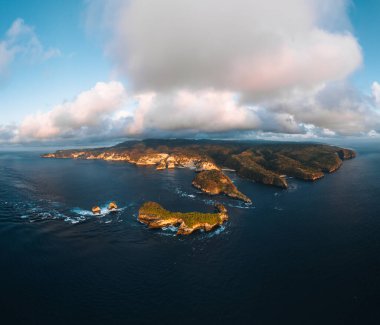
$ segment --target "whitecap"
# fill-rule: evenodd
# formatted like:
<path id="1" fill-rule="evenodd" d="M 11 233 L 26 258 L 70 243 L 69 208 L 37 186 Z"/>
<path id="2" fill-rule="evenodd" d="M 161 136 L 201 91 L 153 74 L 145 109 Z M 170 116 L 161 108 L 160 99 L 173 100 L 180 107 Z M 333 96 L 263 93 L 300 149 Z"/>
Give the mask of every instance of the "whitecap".
<path id="1" fill-rule="evenodd" d="M 228 203 L 227 206 L 229 207 L 243 209 L 253 209 L 256 207 L 251 203 L 244 203 L 234 204 Z"/>
<path id="2" fill-rule="evenodd" d="M 81 216 L 86 216 L 91 217 L 95 216 L 99 217 L 103 217 L 110 214 L 122 211 L 127 207 L 123 207 L 111 210 L 108 209 L 108 204 L 106 204 L 101 206 L 100 205 L 101 212 L 100 210 L 100 214 L 94 214 L 91 210 L 87 210 L 76 207 L 71 210 L 72 212 L 77 214 Z"/>
<path id="3" fill-rule="evenodd" d="M 169 226 L 161 228 L 163 229 L 161 230 L 165 230 L 165 231 L 167 230 L 173 232 L 177 233 L 176 232 L 178 231 L 178 227 L 176 227 L 172 225 Z"/>
<path id="4" fill-rule="evenodd" d="M 175 193 L 182 197 L 186 197 L 188 198 L 195 199 L 196 197 L 196 195 L 194 194 L 190 194 L 181 190 L 178 188 L 176 188 L 175 191 Z"/>
<path id="5" fill-rule="evenodd" d="M 215 200 L 207 199 L 206 199 L 202 201 L 204 202 L 204 203 L 208 205 L 215 205 L 216 203 L 216 201 Z"/>
<path id="6" fill-rule="evenodd" d="M 216 229 L 212 231 L 207 233 L 206 237 L 211 238 L 215 236 L 216 236 L 220 235 L 224 233 L 226 229 L 226 226 L 225 225 L 221 225 L 216 228 Z"/>
<path id="7" fill-rule="evenodd" d="M 86 218 L 82 216 L 78 217 L 73 217 L 65 216 L 64 221 L 67 222 L 71 223 L 72 224 L 76 224 L 82 222 L 86 220 Z"/>

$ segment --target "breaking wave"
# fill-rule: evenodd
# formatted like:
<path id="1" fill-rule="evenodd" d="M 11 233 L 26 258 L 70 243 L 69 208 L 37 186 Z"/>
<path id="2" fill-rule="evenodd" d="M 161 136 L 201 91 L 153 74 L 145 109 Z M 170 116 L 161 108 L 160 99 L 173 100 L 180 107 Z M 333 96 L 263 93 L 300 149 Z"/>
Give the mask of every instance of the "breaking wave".
<path id="1" fill-rule="evenodd" d="M 111 215 L 121 211 L 125 210 L 127 206 L 111 210 L 108 209 L 108 204 L 110 203 L 108 203 L 101 206 L 99 206 L 101 210 L 100 214 L 96 214 L 94 215 L 92 211 L 83 209 L 77 207 L 72 209 L 71 211 L 76 214 L 85 217 L 90 217 L 88 216 L 95 217 L 103 217 L 111 214 Z"/>
<path id="2" fill-rule="evenodd" d="M 221 202 L 223 204 L 228 207 L 242 209 L 252 209 L 256 207 L 251 203 L 247 203 L 233 199 L 229 198 L 228 197 L 223 195 L 215 196 L 213 197 L 215 198 L 210 198 L 210 196 L 202 192 L 198 191 L 194 194 L 190 194 L 176 187 L 175 192 L 176 194 L 182 197 L 187 198 L 194 200 L 199 200 L 203 202 L 208 205 L 214 205 Z M 207 197 L 209 198 L 205 198 L 205 196 Z"/>
<path id="3" fill-rule="evenodd" d="M 181 190 L 182 189 L 176 188 L 175 191 L 176 194 L 182 197 L 186 197 L 192 199 L 196 199 L 196 195 L 194 194 L 190 194 Z"/>
<path id="4" fill-rule="evenodd" d="M 67 208 L 57 202 L 53 202 L 40 200 L 37 202 L 32 202 L 14 203 L 12 207 L 20 219 L 33 223 L 48 221 L 53 221 L 60 220 L 70 224 L 78 224 L 90 220 L 95 220 L 101 223 L 107 224 L 115 221 L 119 221 L 120 212 L 124 211 L 127 206 L 110 211 L 107 209 L 107 205 L 101 206 L 101 214 L 97 215 L 93 215 L 92 211 L 79 208 Z"/>

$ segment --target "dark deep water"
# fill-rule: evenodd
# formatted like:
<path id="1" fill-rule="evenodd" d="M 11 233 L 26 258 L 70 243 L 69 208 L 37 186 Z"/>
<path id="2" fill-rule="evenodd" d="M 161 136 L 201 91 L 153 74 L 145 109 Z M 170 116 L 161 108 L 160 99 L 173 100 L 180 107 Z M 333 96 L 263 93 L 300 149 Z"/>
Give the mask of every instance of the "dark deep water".
<path id="1" fill-rule="evenodd" d="M 231 176 L 241 191 L 253 199 L 255 207 L 248 207 L 236 201 L 217 197 L 229 206 L 230 219 L 225 227 L 211 233 L 199 233 L 186 237 L 176 237 L 171 230 L 153 231 L 138 223 L 136 218 L 139 205 L 146 200 L 154 200 L 173 210 L 212 210 L 213 199 L 198 193 L 191 186 L 193 172 L 189 170 L 162 171 L 115 162 L 40 159 L 38 153 L 0 152 L 0 324 L 290 324 L 380 324 L 380 145 L 357 146 L 359 157 L 346 163 L 339 171 L 316 183 L 305 183 L 292 180 L 290 189 L 285 191 L 257 184 Z M 103 205 L 114 199 L 123 208 L 118 213 L 96 218 L 87 212 L 95 204 Z"/>

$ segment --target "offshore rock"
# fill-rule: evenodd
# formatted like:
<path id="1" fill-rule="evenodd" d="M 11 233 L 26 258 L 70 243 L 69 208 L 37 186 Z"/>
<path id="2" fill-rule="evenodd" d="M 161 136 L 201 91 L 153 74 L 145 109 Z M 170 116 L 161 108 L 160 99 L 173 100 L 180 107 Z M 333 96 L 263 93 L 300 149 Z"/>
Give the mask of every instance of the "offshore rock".
<path id="1" fill-rule="evenodd" d="M 96 206 L 92 207 L 92 213 L 95 214 L 100 214 L 101 212 L 101 210 L 99 206 Z"/>
<path id="2" fill-rule="evenodd" d="M 116 203 L 115 202 L 111 202 L 110 204 L 109 202 L 108 209 L 108 210 L 113 211 L 111 210 L 116 210 L 118 207 Z"/>

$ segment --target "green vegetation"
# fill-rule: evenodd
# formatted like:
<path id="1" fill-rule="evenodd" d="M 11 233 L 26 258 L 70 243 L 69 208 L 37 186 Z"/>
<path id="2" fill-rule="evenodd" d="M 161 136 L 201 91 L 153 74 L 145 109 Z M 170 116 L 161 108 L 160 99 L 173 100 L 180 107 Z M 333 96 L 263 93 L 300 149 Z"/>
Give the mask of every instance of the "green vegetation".
<path id="1" fill-rule="evenodd" d="M 190 228 L 199 223 L 208 223 L 211 225 L 218 224 L 222 222 L 221 213 L 210 213 L 190 212 L 186 213 L 176 212 L 172 212 L 165 209 L 159 204 L 155 202 L 145 202 L 141 207 L 139 211 L 139 215 L 155 216 L 162 220 L 175 219 L 182 219 L 185 224 Z"/>
<path id="2" fill-rule="evenodd" d="M 185 161 L 190 159 L 209 162 L 221 167 L 234 168 L 240 176 L 265 184 L 287 188 L 287 183 L 285 175 L 304 180 L 315 180 L 323 177 L 325 173 L 333 172 L 341 166 L 343 160 L 354 158 L 356 153 L 351 150 L 328 145 L 311 143 L 270 142 L 262 141 L 251 142 L 200 140 L 185 140 L 177 139 L 171 140 L 149 139 L 141 141 L 128 141 L 109 148 L 102 148 L 79 150 L 68 150 L 58 151 L 54 154 L 44 156 L 48 158 L 73 158 L 86 159 L 103 154 L 105 156 L 115 155 L 133 163 L 143 156 L 160 153 L 166 153 L 176 158 L 176 165 L 181 167 L 181 160 Z M 231 190 L 226 187 L 226 191 Z"/>
<path id="3" fill-rule="evenodd" d="M 221 194 L 225 194 L 230 197 L 242 200 L 246 202 L 252 202 L 249 198 L 240 192 L 232 182 L 228 176 L 224 175 L 221 171 L 217 170 L 206 170 L 198 173 L 194 179 L 192 184 L 199 189 L 207 193 L 212 195 Z"/>

